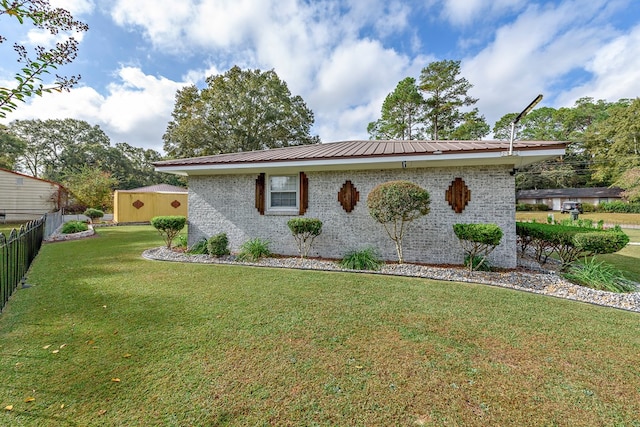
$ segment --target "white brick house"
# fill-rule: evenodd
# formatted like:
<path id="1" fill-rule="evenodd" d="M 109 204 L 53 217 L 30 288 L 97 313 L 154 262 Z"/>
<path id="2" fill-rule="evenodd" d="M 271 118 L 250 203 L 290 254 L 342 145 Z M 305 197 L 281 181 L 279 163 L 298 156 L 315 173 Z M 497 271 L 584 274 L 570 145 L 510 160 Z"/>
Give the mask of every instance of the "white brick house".
<path id="1" fill-rule="evenodd" d="M 431 197 L 431 213 L 413 222 L 403 242 L 405 261 L 433 264 L 462 264 L 463 254 L 451 226 L 456 223 L 496 223 L 504 232 L 502 243 L 491 255 L 491 265 L 509 268 L 516 266 L 515 206 L 514 169 L 530 163 L 563 155 L 566 143 L 539 141 L 519 141 L 513 153 L 509 154 L 509 143 L 502 141 L 348 141 L 164 161 L 155 164 L 156 170 L 188 176 L 189 243 L 223 232 L 227 233 L 232 251 L 236 251 L 243 242 L 256 237 L 269 239 L 272 252 L 284 255 L 298 255 L 295 243 L 286 224 L 290 218 L 301 215 L 322 219 L 323 232 L 315 241 L 310 256 L 341 258 L 348 250 L 374 246 L 386 260 L 396 260 L 395 246 L 381 225 L 370 216 L 366 203 L 369 192 L 378 184 L 394 180 L 408 180 L 426 189 Z"/>

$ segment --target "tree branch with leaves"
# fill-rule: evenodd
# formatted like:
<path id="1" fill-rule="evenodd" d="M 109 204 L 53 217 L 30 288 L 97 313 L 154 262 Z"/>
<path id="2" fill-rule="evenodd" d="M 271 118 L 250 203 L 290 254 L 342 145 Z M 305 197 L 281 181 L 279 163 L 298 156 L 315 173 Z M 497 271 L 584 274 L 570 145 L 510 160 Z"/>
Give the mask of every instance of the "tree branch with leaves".
<path id="1" fill-rule="evenodd" d="M 73 62 L 77 56 L 79 42 L 71 35 L 62 41 L 56 43 L 54 47 L 37 46 L 30 52 L 26 45 L 16 42 L 13 46 L 17 56 L 17 61 L 21 68 L 15 75 L 16 86 L 12 87 L 0 87 L 0 118 L 6 117 L 7 113 L 15 110 L 18 106 L 17 102 L 23 102 L 34 95 L 41 96 L 45 93 L 67 91 L 78 82 L 80 76 L 64 76 L 56 74 L 56 80 L 50 84 L 44 84 L 43 77 L 59 67 Z M 81 33 L 88 30 L 88 25 L 73 18 L 70 12 L 64 9 L 51 7 L 48 0 L 32 0 L 18 1 L 0 0 L 0 20 L 4 19 L 8 23 L 3 23 L 1 28 L 7 28 L 10 23 L 22 25 L 28 22 L 38 29 L 43 30 L 54 36 L 61 32 L 74 33 Z M 0 34 L 0 44 L 9 41 L 6 37 Z"/>

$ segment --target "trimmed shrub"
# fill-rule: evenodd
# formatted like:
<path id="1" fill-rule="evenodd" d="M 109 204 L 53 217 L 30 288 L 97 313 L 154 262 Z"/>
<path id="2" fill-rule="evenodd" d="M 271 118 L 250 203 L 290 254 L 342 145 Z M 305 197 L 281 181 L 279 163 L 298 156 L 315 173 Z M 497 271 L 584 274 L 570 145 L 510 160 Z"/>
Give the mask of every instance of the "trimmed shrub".
<path id="1" fill-rule="evenodd" d="M 246 261 L 253 262 L 258 260 L 263 257 L 267 257 L 271 255 L 269 247 L 269 242 L 270 241 L 258 238 L 254 238 L 242 244 L 240 248 L 240 252 L 236 258 L 240 261 Z"/>
<path id="2" fill-rule="evenodd" d="M 165 241 L 167 249 L 171 249 L 171 245 L 173 240 L 186 225 L 186 216 L 158 216 L 152 218 L 150 222 L 153 227 L 157 229 Z"/>
<path id="3" fill-rule="evenodd" d="M 604 230 L 594 228 L 576 227 L 572 226 L 517 222 L 516 230 L 523 253 L 529 245 L 534 248 L 537 261 L 544 265 L 550 255 L 555 253 L 563 263 L 562 269 L 566 270 L 570 264 L 582 256 L 617 252 L 628 243 L 628 237 L 620 229 Z"/>
<path id="4" fill-rule="evenodd" d="M 502 238 L 503 234 L 502 230 L 495 224 L 476 224 L 470 223 L 468 224 L 454 224 L 453 229 L 466 255 L 467 262 L 464 264 L 468 266 L 470 271 L 476 270 L 481 268 L 489 254 L 498 246 Z"/>
<path id="5" fill-rule="evenodd" d="M 589 213 L 596 212 L 596 207 L 594 204 L 588 203 L 582 203 L 582 208 L 584 213 Z"/>
<path id="6" fill-rule="evenodd" d="M 417 218 L 430 213 L 430 197 L 428 192 L 416 184 L 408 181 L 390 181 L 376 186 L 368 195 L 367 204 L 371 216 L 383 225 L 388 235 L 395 243 L 399 263 L 403 263 L 403 255 L 402 240 L 410 223 Z"/>
<path id="7" fill-rule="evenodd" d="M 65 223 L 60 231 L 64 234 L 71 234 L 86 231 L 88 230 L 88 226 L 86 222 L 77 220 L 73 220 Z"/>
<path id="8" fill-rule="evenodd" d="M 604 202 L 597 205 L 597 211 L 611 213 L 640 213 L 640 203 L 627 203 L 623 201 L 614 201 L 612 202 Z"/>
<path id="9" fill-rule="evenodd" d="M 629 237 L 623 232 L 609 231 L 607 232 L 602 232 L 580 233 L 574 236 L 574 242 L 576 246 L 580 248 L 585 252 L 592 254 L 607 254 L 617 252 L 626 246 L 629 242 Z"/>
<path id="10" fill-rule="evenodd" d="M 541 203 L 537 204 L 519 203 L 517 204 L 516 205 L 516 211 L 548 211 L 550 207 L 546 204 Z"/>
<path id="11" fill-rule="evenodd" d="M 104 216 L 104 212 L 102 210 L 91 208 L 89 208 L 84 211 L 84 215 L 90 218 L 92 222 L 97 219 L 101 218 Z"/>
<path id="12" fill-rule="evenodd" d="M 230 252 L 228 247 L 229 243 L 228 238 L 226 233 L 220 233 L 213 236 L 207 240 L 205 246 L 208 254 L 214 257 L 218 257 L 230 254 Z"/>
<path id="13" fill-rule="evenodd" d="M 306 258 L 310 250 L 314 240 L 322 231 L 322 220 L 315 218 L 308 218 L 301 217 L 290 219 L 287 224 L 297 244 L 299 253 L 301 258 Z"/>
<path id="14" fill-rule="evenodd" d="M 610 265 L 603 262 L 598 262 L 594 257 L 589 260 L 585 259 L 583 263 L 573 265 L 569 271 L 563 276 L 567 279 L 583 286 L 595 289 L 619 293 L 636 291 L 637 287 L 635 283 L 627 279 L 621 272 Z"/>
<path id="15" fill-rule="evenodd" d="M 347 252 L 344 257 L 339 263 L 340 267 L 347 269 L 358 270 L 379 270 L 384 264 L 379 255 L 377 250 L 373 248 L 366 248 L 359 250 L 355 250 Z"/>

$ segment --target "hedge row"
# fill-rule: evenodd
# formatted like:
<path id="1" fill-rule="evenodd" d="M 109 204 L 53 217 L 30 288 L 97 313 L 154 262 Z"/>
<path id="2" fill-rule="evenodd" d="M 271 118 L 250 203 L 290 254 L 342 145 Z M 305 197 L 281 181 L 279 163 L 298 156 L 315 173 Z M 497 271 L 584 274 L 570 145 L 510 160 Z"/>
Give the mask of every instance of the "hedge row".
<path id="1" fill-rule="evenodd" d="M 629 241 L 628 235 L 618 229 L 605 230 L 590 228 L 536 223 L 516 222 L 516 230 L 521 251 L 526 252 L 529 247 L 533 248 L 537 261 L 545 264 L 549 256 L 556 254 L 563 263 L 563 269 L 566 269 L 569 265 L 580 257 L 598 254 L 614 253 L 623 248 Z"/>
<path id="2" fill-rule="evenodd" d="M 601 203 L 597 206 L 597 210 L 601 212 L 612 213 L 640 213 L 640 203 L 628 203 L 621 201 L 614 201 L 612 202 L 605 202 Z"/>
<path id="3" fill-rule="evenodd" d="M 548 211 L 550 207 L 546 204 L 541 203 L 535 204 L 523 203 L 520 203 L 516 204 L 516 211 Z"/>

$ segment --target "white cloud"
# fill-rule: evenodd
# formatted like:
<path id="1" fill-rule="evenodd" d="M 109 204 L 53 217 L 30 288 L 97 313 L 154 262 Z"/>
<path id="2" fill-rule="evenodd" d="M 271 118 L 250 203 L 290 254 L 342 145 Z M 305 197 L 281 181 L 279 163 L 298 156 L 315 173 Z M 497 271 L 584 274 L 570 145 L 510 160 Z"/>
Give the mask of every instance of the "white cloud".
<path id="1" fill-rule="evenodd" d="M 185 85 L 184 83 L 174 82 L 167 79 L 146 75 L 138 68 L 124 67 L 119 70 L 119 82 L 110 84 L 106 96 L 101 95 L 92 88 L 86 87 L 73 88 L 70 92 L 49 94 L 31 99 L 27 104 L 22 105 L 7 118 L 11 120 L 22 120 L 39 118 L 54 119 L 73 118 L 86 121 L 93 125 L 99 125 L 110 138 L 112 143 L 125 142 L 137 147 L 152 148 L 160 151 L 162 147 L 162 136 L 171 117 L 176 91 Z"/>
<path id="2" fill-rule="evenodd" d="M 77 15 L 88 14 L 94 11 L 95 5 L 92 0 L 50 0 L 50 5 L 55 8 L 62 8 L 68 11 L 77 19 Z"/>
<path id="3" fill-rule="evenodd" d="M 489 1 L 483 0 L 444 0 L 442 15 L 445 19 L 454 25 L 469 25 L 474 21 L 485 20 L 490 16 L 494 17 L 519 8 L 528 2 L 525 0 L 493 0 Z"/>
<path id="4" fill-rule="evenodd" d="M 545 7 L 531 6 L 512 23 L 497 29 L 495 40 L 474 57 L 463 60 L 461 73 L 474 85 L 471 94 L 480 99 L 477 105 L 491 125 L 506 113 L 520 111 L 539 93 L 547 94 L 552 93 L 554 84 L 565 75 L 584 66 L 596 51 L 614 35 L 612 29 L 605 26 L 585 25 L 598 14 L 603 5 L 604 1 L 585 3 L 577 1 L 567 1 L 555 7 Z M 554 97 L 547 97 L 543 103 L 547 102 Z"/>
<path id="5" fill-rule="evenodd" d="M 640 81 L 637 70 L 640 69 L 640 25 L 634 28 L 627 34 L 618 37 L 595 51 L 592 59 L 585 68 L 594 76 L 590 81 L 562 93 L 558 98 L 558 104 L 572 107 L 574 101 L 582 97 L 591 97 L 595 99 L 603 99 L 613 102 L 623 98 L 634 98 L 640 95 Z"/>

